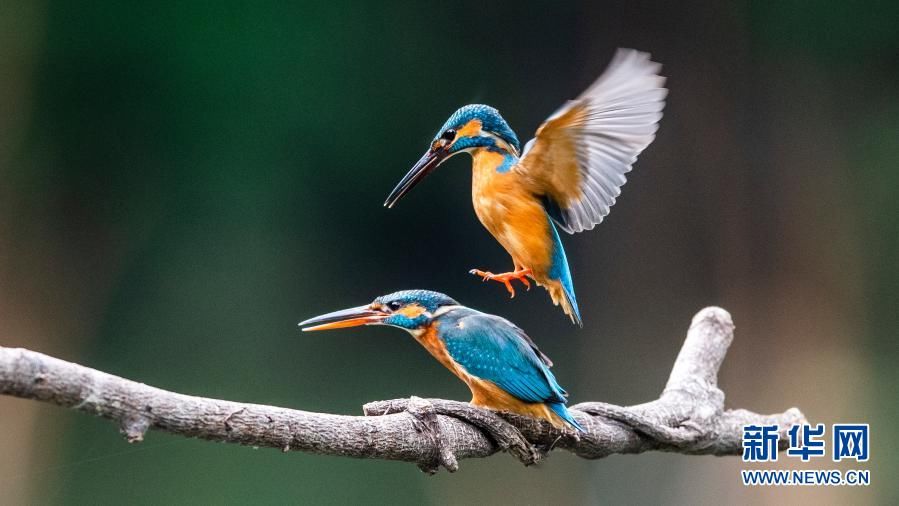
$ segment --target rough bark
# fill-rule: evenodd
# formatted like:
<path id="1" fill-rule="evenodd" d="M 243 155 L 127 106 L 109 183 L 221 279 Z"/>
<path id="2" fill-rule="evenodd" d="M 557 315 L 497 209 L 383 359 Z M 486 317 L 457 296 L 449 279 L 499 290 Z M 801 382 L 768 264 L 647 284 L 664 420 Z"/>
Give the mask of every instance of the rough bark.
<path id="1" fill-rule="evenodd" d="M 724 410 L 724 394 L 717 386 L 717 373 L 733 337 L 732 317 L 722 308 L 708 307 L 696 314 L 660 399 L 627 408 L 599 402 L 584 402 L 570 407 L 573 414 L 586 430 L 582 433 L 557 429 L 544 422 L 508 413 L 493 412 L 456 401 L 416 398 L 373 402 L 364 406 L 365 417 L 310 412 L 192 396 L 166 391 L 32 351 L 0 347 L 0 393 L 47 402 L 113 420 L 129 442 L 139 442 L 150 428 L 188 437 L 323 454 L 413 462 L 430 474 L 442 467 L 455 472 L 460 459 L 490 456 L 498 451 L 506 451 L 527 465 L 536 463 L 554 449 L 563 449 L 592 460 L 613 454 L 638 453 L 654 450 L 693 454 L 731 455 L 740 454 L 743 424 L 778 424 L 783 443 L 790 425 L 806 421 L 796 407 L 775 415 L 762 415 L 744 410 Z"/>

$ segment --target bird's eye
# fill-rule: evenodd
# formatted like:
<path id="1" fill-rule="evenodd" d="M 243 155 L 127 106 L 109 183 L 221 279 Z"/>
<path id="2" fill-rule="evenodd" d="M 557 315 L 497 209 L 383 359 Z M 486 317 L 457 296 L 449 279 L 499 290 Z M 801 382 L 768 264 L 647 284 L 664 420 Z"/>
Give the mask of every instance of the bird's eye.
<path id="1" fill-rule="evenodd" d="M 395 311 L 399 310 L 402 306 L 402 303 L 398 301 L 393 301 L 389 303 L 388 302 L 388 307 L 391 311 Z"/>
<path id="2" fill-rule="evenodd" d="M 447 141 L 452 141 L 456 136 L 456 131 L 452 129 L 448 129 L 441 134 L 441 139 L 443 139 Z"/>

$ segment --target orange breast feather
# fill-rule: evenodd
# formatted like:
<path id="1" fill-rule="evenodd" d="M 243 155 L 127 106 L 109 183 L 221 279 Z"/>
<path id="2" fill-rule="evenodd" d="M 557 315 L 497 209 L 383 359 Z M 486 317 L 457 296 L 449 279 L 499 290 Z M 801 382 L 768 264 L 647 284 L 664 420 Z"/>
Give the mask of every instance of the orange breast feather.
<path id="1" fill-rule="evenodd" d="M 476 214 L 484 226 L 510 254 L 517 265 L 532 269 L 535 278 L 545 277 L 551 268 L 552 248 L 548 217 L 541 203 L 527 188 L 527 184 L 514 169 L 506 172 L 499 172 L 495 169 L 505 161 L 502 154 L 482 149 L 474 153 L 472 197 Z"/>

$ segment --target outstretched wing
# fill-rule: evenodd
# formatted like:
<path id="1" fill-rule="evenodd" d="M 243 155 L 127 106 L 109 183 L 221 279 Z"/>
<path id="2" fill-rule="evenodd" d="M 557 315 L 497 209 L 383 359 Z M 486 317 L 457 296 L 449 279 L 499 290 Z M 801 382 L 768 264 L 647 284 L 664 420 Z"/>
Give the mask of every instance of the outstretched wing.
<path id="1" fill-rule="evenodd" d="M 661 65 L 650 60 L 649 54 L 620 48 L 606 70 L 578 99 L 570 101 L 545 121 L 537 131 L 536 137 L 526 145 L 521 159 L 514 169 L 523 175 L 534 193 L 542 197 L 547 211 L 564 231 L 574 233 L 591 229 L 608 214 L 636 158 L 653 140 L 664 108 L 667 91 L 664 87 L 665 78 L 659 75 Z"/>
<path id="2" fill-rule="evenodd" d="M 496 316 L 479 313 L 472 313 L 461 318 L 453 324 L 442 328 L 442 338 L 451 357 L 472 375 L 492 382 L 522 401 L 534 403 L 540 402 L 565 403 L 566 392 L 559 385 L 549 369 L 549 361 L 536 347 L 523 331 L 506 320 Z"/>

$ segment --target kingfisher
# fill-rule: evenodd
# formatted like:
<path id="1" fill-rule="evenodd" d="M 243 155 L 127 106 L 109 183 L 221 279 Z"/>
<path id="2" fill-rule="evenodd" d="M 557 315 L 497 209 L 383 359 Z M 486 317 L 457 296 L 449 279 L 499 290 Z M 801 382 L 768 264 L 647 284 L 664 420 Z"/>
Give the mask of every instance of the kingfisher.
<path id="1" fill-rule="evenodd" d="M 466 105 L 453 113 L 438 132 L 426 152 L 391 192 L 384 205 L 389 208 L 447 159 L 458 153 L 469 153 L 473 160 L 472 197 L 475 213 L 483 225 L 512 257 L 513 271 L 499 274 L 474 268 L 469 273 L 504 284 L 512 298 L 516 293 L 511 281 L 518 280 L 530 289 L 529 277 L 547 290 L 555 305 L 559 305 L 575 324 L 582 325 L 569 266 L 557 229 L 573 234 L 594 228 L 609 212 L 637 157 L 654 139 L 665 103 L 665 78 L 659 75 L 661 65 L 650 60 L 650 54 L 633 50 L 619 49 L 603 74 L 575 100 L 569 101 L 548 118 L 537 130 L 534 138 L 521 150 L 518 137 L 495 108 L 479 104 Z"/>
<path id="2" fill-rule="evenodd" d="M 378 297 L 369 304 L 329 313 L 300 322 L 304 332 L 370 325 L 385 325 L 404 329 L 437 360 L 467 385 L 472 395 L 471 404 L 493 410 L 506 411 L 546 420 L 558 428 L 569 427 L 582 432 L 582 427 L 566 408 L 568 394 L 559 384 L 550 369 L 552 363 L 525 332 L 504 318 L 470 309 L 444 294 L 425 290 L 405 290 Z"/>

